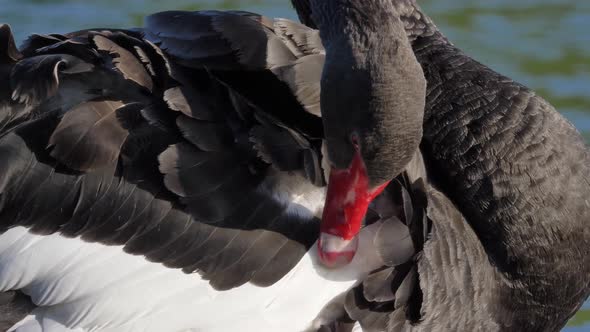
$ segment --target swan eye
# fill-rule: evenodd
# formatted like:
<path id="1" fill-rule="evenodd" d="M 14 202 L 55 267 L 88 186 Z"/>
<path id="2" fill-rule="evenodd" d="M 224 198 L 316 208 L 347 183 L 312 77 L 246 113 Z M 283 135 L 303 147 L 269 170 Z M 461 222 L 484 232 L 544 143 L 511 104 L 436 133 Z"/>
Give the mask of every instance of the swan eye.
<path id="1" fill-rule="evenodd" d="M 355 132 L 353 132 L 350 137 L 351 142 L 356 150 L 358 151 L 360 147 L 359 138 L 357 133 Z"/>

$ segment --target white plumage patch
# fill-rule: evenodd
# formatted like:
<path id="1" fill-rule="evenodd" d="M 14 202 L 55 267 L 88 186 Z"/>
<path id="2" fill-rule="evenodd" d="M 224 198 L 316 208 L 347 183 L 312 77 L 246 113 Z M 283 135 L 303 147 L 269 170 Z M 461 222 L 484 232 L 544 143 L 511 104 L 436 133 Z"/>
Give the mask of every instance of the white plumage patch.
<path id="1" fill-rule="evenodd" d="M 379 265 L 379 261 L 373 254 L 372 246 L 373 230 L 367 227 L 361 234 L 359 251 L 351 264 L 341 269 L 329 270 L 318 265 L 315 245 L 285 277 L 270 287 L 263 288 L 249 284 L 228 291 L 218 292 L 196 274 L 185 274 L 178 270 L 167 268 L 160 264 L 149 262 L 142 257 L 126 254 L 120 246 L 107 246 L 97 243 L 88 243 L 76 238 L 67 238 L 58 234 L 43 236 L 31 234 L 25 227 L 16 227 L 0 235 L 0 291 L 20 289 L 31 297 L 39 307 L 28 317 L 14 326 L 10 331 L 22 332 L 53 331 L 158 331 L 301 331 L 307 329 L 326 303 L 355 284 L 357 280 Z"/>
<path id="2" fill-rule="evenodd" d="M 269 174 L 264 183 L 260 186 L 260 190 L 265 191 L 273 195 L 278 200 L 288 205 L 289 212 L 292 213 L 310 217 L 315 216 L 321 219 L 326 195 L 326 187 L 317 187 L 312 184 L 300 174 L 275 171 L 274 173 Z"/>

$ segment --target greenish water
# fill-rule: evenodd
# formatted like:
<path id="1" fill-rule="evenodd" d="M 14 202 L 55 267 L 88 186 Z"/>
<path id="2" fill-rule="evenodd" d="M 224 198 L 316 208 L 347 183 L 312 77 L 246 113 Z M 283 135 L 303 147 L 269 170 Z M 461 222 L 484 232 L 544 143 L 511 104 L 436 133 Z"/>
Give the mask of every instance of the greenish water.
<path id="1" fill-rule="evenodd" d="M 418 0 L 422 7 L 455 44 L 480 61 L 530 87 L 546 98 L 577 126 L 590 141 L 590 1 L 578 0 Z M 0 22 L 9 23 L 20 41 L 30 33 L 64 32 L 95 27 L 127 27 L 140 25 L 144 16 L 153 12 L 170 9 L 194 10 L 218 8 L 225 9 L 243 9 L 260 12 L 266 15 L 292 18 L 296 17 L 287 0 L 170 0 L 166 1 L 146 0 L 103 0 L 99 1 L 61 0 L 0 0 Z M 564 331 L 571 332 L 590 331 L 590 303 L 587 303 Z"/>

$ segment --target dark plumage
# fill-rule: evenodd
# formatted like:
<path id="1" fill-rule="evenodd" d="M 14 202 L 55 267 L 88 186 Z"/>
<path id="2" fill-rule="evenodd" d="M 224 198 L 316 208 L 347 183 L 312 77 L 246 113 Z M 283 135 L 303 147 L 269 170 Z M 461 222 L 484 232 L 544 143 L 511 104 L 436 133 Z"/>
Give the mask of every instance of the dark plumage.
<path id="1" fill-rule="evenodd" d="M 6 331 L 16 323 L 23 319 L 27 315 L 36 307 L 28 296 L 19 291 L 0 292 L 0 328 L 2 331 Z"/>
<path id="2" fill-rule="evenodd" d="M 467 56 L 448 41 L 412 0 L 386 0 L 369 2 L 356 2 L 365 16 L 371 17 L 370 7 L 376 4 L 386 6 L 393 5 L 400 17 L 417 59 L 423 69 L 428 85 L 421 146 L 429 181 L 435 187 L 428 190 L 428 216 L 432 221 L 433 229 L 423 252 L 417 258 L 422 304 L 418 315 L 413 317 L 411 309 L 390 311 L 389 330 L 396 331 L 412 323 L 415 330 L 467 330 L 558 331 L 590 294 L 590 233 L 588 225 L 590 214 L 587 198 L 590 194 L 590 155 L 581 136 L 551 105 L 527 88 L 495 72 Z M 293 0 L 294 5 L 303 22 L 313 26 L 319 22 L 313 10 L 315 1 Z"/>
<path id="3" fill-rule="evenodd" d="M 275 142 L 267 141 L 263 135 L 276 133 L 288 139 L 307 134 L 287 130 L 267 121 L 257 120 L 259 109 L 244 103 L 241 96 L 228 97 L 234 93 L 203 68 L 197 56 L 184 71 L 137 31 L 81 31 L 63 36 L 33 36 L 20 52 L 35 55 L 16 62 L 11 55 L 7 74 L 13 91 L 12 98 L 3 100 L 10 108 L 3 108 L 3 112 L 14 110 L 21 104 L 35 114 L 11 131 L 3 131 L 1 174 L 2 209 L 1 226 L 3 230 L 19 225 L 26 225 L 36 232 L 46 235 L 58 231 L 69 236 L 80 236 L 87 241 L 124 245 L 127 251 L 190 273 L 197 270 L 219 289 L 230 289 L 249 281 L 263 285 L 273 284 L 291 268 L 314 242 L 317 228 L 313 213 L 301 214 L 286 213 L 292 206 L 274 196 L 275 183 L 261 184 L 273 171 L 269 165 L 270 160 L 258 159 Z M 304 151 L 314 149 L 307 154 L 319 154 L 318 145 L 304 138 L 305 145 L 293 144 L 288 151 L 300 156 L 276 164 L 290 171 L 303 171 Z M 198 13 L 202 19 L 216 18 L 218 22 L 240 22 L 261 30 L 266 29 L 250 14 Z M 208 60 L 234 55 L 236 49 L 230 45 L 223 52 L 202 48 L 199 54 Z M 192 26 L 209 32 L 209 37 L 221 40 L 225 30 L 209 31 L 210 25 Z M 230 64 L 225 68 L 219 63 L 221 71 L 243 70 L 242 64 Z M 73 100 L 68 94 L 72 89 L 80 91 L 83 100 Z M 263 63 L 259 69 L 260 75 L 272 74 Z M 293 109 L 311 116 L 294 100 Z M 157 31 L 158 25 L 148 25 L 146 35 Z M 86 53 L 85 60 L 66 53 Z M 169 14 L 163 13 L 153 17 L 150 23 Z M 279 85 L 284 84 L 274 76 L 267 76 Z M 293 54 L 288 60 L 297 61 Z"/>
<path id="4" fill-rule="evenodd" d="M 0 293 L 0 328 L 2 331 L 6 331 L 30 313 L 36 306 L 31 302 L 31 298 L 19 291 L 11 291 L 9 292 L 4 292 Z"/>

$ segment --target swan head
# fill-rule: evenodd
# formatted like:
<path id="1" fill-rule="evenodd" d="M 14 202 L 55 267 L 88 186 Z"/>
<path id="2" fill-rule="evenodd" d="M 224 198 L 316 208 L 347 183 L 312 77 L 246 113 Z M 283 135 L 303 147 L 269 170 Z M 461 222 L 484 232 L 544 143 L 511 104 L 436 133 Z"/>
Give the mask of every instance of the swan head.
<path id="1" fill-rule="evenodd" d="M 311 0 L 311 8 L 326 50 L 326 58 L 321 81 L 321 106 L 327 152 L 330 168 L 327 196 L 323 212 L 319 244 L 320 256 L 326 265 L 337 266 L 348 263 L 355 254 L 358 233 L 369 204 L 388 184 L 393 178 L 400 174 L 415 154 L 421 140 L 425 101 L 426 80 L 413 52 L 399 15 L 390 0 Z"/>

